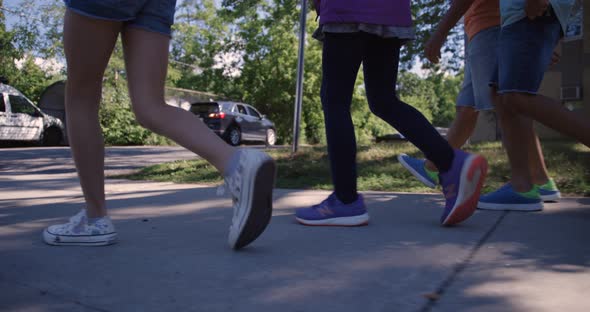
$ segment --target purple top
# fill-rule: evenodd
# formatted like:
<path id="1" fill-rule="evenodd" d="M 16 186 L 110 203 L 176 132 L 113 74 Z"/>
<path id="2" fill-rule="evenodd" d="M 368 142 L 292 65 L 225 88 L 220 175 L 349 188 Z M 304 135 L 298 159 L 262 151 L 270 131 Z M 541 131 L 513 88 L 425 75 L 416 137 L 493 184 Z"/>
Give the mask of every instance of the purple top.
<path id="1" fill-rule="evenodd" d="M 314 0 L 320 16 L 320 25 L 342 23 L 361 23 L 401 27 L 408 27 L 412 26 L 412 22 L 410 4 L 410 0 Z"/>

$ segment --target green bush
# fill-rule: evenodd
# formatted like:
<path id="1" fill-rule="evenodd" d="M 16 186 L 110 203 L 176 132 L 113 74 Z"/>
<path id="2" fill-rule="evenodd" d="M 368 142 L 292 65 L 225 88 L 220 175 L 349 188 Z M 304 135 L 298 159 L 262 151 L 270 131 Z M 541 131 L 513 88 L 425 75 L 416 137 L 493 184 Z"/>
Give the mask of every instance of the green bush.
<path id="1" fill-rule="evenodd" d="M 116 79 L 112 82 L 107 81 L 103 88 L 103 92 L 102 105 L 99 112 L 99 118 L 104 138 L 105 144 L 110 145 L 170 145 L 174 144 L 172 141 L 162 136 L 158 135 L 143 127 L 137 122 L 131 108 L 130 100 L 128 94 L 126 84 L 123 79 Z"/>
<path id="2" fill-rule="evenodd" d="M 99 113 L 101 125 L 105 142 L 108 145 L 142 145 L 149 136 L 150 132 L 138 124 L 133 113 L 128 105 L 113 103 L 107 103 L 109 104 L 104 104 Z"/>

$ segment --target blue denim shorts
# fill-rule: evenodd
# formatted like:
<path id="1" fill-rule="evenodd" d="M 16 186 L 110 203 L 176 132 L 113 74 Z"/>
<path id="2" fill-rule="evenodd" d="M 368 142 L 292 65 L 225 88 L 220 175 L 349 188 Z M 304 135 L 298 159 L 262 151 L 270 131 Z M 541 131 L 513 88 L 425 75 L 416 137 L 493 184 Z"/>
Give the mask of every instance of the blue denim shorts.
<path id="1" fill-rule="evenodd" d="M 498 93 L 516 92 L 520 93 L 537 94 L 546 70 L 550 64 L 553 52 L 562 35 L 561 26 L 555 14 L 530 20 L 526 17 L 515 23 L 506 26 L 501 29 L 498 44 L 498 67 L 490 85 L 496 86 Z"/>
<path id="2" fill-rule="evenodd" d="M 456 106 L 471 107 L 477 111 L 490 110 L 494 109 L 491 97 L 491 90 L 489 86 L 490 81 L 494 75 L 497 67 L 498 52 L 497 51 L 497 43 L 500 30 L 500 26 L 496 26 L 478 32 L 467 44 L 465 51 L 466 51 L 464 74 L 464 80 L 459 94 L 457 98 Z"/>
<path id="3" fill-rule="evenodd" d="M 67 8 L 75 12 L 89 17 L 106 20 L 124 22 L 125 27 L 136 27 L 170 36 L 171 34 L 171 27 L 174 22 L 174 17 L 176 0 L 64 0 Z"/>

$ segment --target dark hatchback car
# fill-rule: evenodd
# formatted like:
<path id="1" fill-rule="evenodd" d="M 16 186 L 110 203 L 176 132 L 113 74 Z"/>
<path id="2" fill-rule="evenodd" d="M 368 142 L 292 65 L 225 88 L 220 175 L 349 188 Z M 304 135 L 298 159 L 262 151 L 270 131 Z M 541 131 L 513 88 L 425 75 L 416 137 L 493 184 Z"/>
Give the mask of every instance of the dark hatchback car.
<path id="1" fill-rule="evenodd" d="M 211 129 L 230 144 L 235 146 L 246 141 L 258 141 L 270 146 L 274 145 L 276 141 L 276 130 L 274 124 L 250 105 L 236 102 L 218 102 L 199 102 L 191 104 L 190 111 L 201 118 L 208 126 Z"/>

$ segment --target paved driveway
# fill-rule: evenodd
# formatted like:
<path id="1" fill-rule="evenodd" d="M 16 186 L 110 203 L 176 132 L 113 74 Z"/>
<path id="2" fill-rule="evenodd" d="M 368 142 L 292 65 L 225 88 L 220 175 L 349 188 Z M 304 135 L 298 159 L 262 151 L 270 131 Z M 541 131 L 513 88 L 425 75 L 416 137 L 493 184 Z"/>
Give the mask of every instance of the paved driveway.
<path id="1" fill-rule="evenodd" d="M 0 149 L 0 170 L 4 172 L 8 172 L 32 174 L 59 174 L 68 173 L 75 174 L 75 169 L 69 147 L 60 147 L 48 148 L 10 148 Z M 107 147 L 105 150 L 105 169 L 107 174 L 115 174 L 129 172 L 147 166 L 177 160 L 193 159 L 197 157 L 195 154 L 181 147 L 156 147 L 141 146 L 137 147 Z"/>

